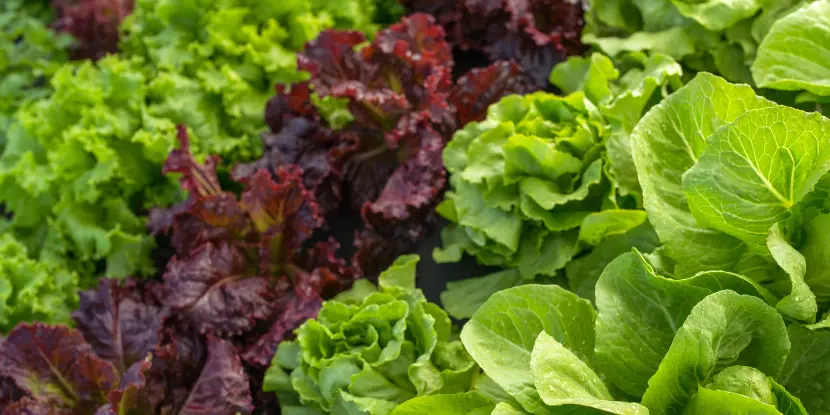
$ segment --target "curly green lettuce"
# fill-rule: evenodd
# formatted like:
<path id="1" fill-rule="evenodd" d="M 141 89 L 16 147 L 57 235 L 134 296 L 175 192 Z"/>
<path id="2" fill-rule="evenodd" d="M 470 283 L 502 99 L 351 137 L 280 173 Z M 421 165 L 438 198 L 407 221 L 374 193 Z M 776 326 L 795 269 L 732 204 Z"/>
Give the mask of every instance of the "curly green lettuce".
<path id="1" fill-rule="evenodd" d="M 79 279 L 75 273 L 47 263 L 29 258 L 27 249 L 10 234 L 5 233 L 0 236 L 0 332 L 4 333 L 13 328 L 17 323 L 38 321 L 56 324 L 62 324 L 70 322 L 70 312 L 76 308 L 78 303 L 77 291 Z"/>
<path id="2" fill-rule="evenodd" d="M 95 63 L 89 62 L 61 67 L 51 79 L 52 94 L 23 106 L 8 133 L 7 147 L 0 158 L 0 198 L 9 214 L 7 229 L 24 242 L 33 258 L 63 266 L 82 275 L 96 275 L 102 272 L 111 276 L 122 276 L 135 273 L 146 274 L 152 270 L 148 255 L 153 243 L 146 230 L 143 214 L 151 206 L 180 199 L 179 191 L 173 179 L 165 178 L 160 167 L 175 139 L 175 125 L 172 120 L 156 116 L 148 98 L 153 92 L 148 88 L 141 61 L 110 56 Z"/>
<path id="3" fill-rule="evenodd" d="M 415 288 L 415 269 L 419 257 L 410 255 L 401 257 L 379 277 L 379 288 L 366 280 L 359 280 L 351 290 L 340 294 L 331 301 L 325 302 L 316 319 L 308 320 L 296 330 L 297 340 L 282 342 L 264 379 L 264 390 L 277 392 L 283 413 L 386 415 L 404 401 L 419 396 L 469 391 L 477 368 L 452 330 L 450 319 L 440 307 L 427 301 L 420 290 Z"/>
<path id="4" fill-rule="evenodd" d="M 149 89 L 159 91 L 160 96 L 156 97 L 158 110 L 190 126 L 195 137 L 212 137 L 205 152 L 236 160 L 251 160 L 261 153 L 259 135 L 265 128 L 264 109 L 276 83 L 289 83 L 306 79 L 308 74 L 297 69 L 296 52 L 323 30 L 332 28 L 357 30 L 372 34 L 380 28 L 376 20 L 387 20 L 399 14 L 385 6 L 377 6 L 375 0 L 319 1 L 295 0 L 272 2 L 237 0 L 218 2 L 211 0 L 165 1 L 153 0 L 138 0 L 132 14 L 122 23 L 123 39 L 120 46 L 124 54 L 142 57 L 157 73 L 148 79 Z M 171 94 L 174 89 L 182 93 Z"/>
<path id="5" fill-rule="evenodd" d="M 16 0 L 6 0 L 0 7 L 0 150 L 4 147 L 6 132 L 11 124 L 15 111 L 26 103 L 48 94 L 49 90 L 46 80 L 68 60 L 67 49 L 73 40 L 67 34 L 58 34 L 49 29 L 48 24 L 54 18 L 47 2 Z"/>
<path id="6" fill-rule="evenodd" d="M 734 82 L 753 83 L 750 67 L 756 56 L 758 48 L 774 22 L 806 2 L 806 0 L 774 0 L 770 1 L 754 0 L 710 0 L 706 1 L 684 0 L 596 0 L 591 2 L 591 9 L 586 14 L 586 27 L 583 33 L 583 42 L 593 45 L 612 56 L 622 52 L 643 51 L 666 53 L 693 70 L 715 72 Z"/>
<path id="7" fill-rule="evenodd" d="M 614 63 L 604 55 L 596 54 L 587 58 L 572 58 L 554 69 L 550 80 L 570 95 L 559 96 L 543 92 L 522 96 L 510 96 L 491 106 L 484 121 L 470 123 L 456 133 L 444 151 L 444 162 L 450 174 L 451 189 L 437 211 L 452 223 L 442 234 L 444 247 L 433 252 L 438 262 L 457 262 L 466 253 L 475 256 L 481 264 L 511 268 L 487 277 L 452 284 L 442 298 L 450 314 L 458 318 L 467 317 L 495 290 L 528 281 L 550 282 L 567 275 L 577 291 L 590 297 L 602 267 L 615 256 L 635 246 L 648 252 L 656 246 L 656 237 L 648 227 L 630 149 L 629 134 L 643 113 L 678 83 L 681 69 L 669 56 L 633 54 Z"/>

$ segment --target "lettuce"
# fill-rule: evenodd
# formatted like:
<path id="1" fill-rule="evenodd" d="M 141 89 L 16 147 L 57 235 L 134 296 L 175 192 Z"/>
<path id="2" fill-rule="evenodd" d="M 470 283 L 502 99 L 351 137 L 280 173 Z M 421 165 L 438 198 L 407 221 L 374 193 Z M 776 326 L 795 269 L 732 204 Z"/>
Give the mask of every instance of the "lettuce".
<path id="1" fill-rule="evenodd" d="M 569 56 L 583 53 L 586 48 L 579 40 L 584 23 L 584 6 L 582 2 L 562 0 L 541 0 L 527 1 L 503 0 L 400 0 L 410 12 L 430 13 L 443 26 L 453 47 L 465 51 L 471 50 L 483 54 L 491 62 L 500 60 L 513 61 L 518 64 L 522 72 L 531 78 L 537 88 L 545 88 L 548 84 L 548 77 L 552 67 Z M 471 54 L 471 62 L 476 60 Z"/>
<path id="2" fill-rule="evenodd" d="M 360 214 L 363 224 L 354 238 L 355 251 L 352 261 L 362 275 L 376 276 L 401 254 L 412 252 L 434 227 L 436 217 L 434 209 L 442 197 L 447 177 L 440 155 L 447 139 L 459 124 L 483 118 L 489 105 L 506 95 L 537 90 L 515 63 L 504 61 L 469 71 L 456 80 L 452 78 L 453 54 L 442 29 L 430 15 L 419 13 L 407 17 L 376 34 L 375 39 L 366 45 L 366 37 L 353 31 L 331 30 L 323 32 L 298 55 L 298 65 L 311 73 L 310 81 L 277 86 L 277 95 L 268 101 L 265 118 L 271 131 L 262 135 L 266 155 L 252 163 L 238 167 L 234 173 L 244 175 L 265 167 L 273 173 L 289 164 L 302 169 L 304 185 L 315 194 L 322 216 Z"/>
<path id="3" fill-rule="evenodd" d="M 114 276 L 151 272 L 149 252 L 153 244 L 146 231 L 144 221 L 138 214 L 153 205 L 180 197 L 175 183 L 162 175 L 159 167 L 175 137 L 175 127 L 171 120 L 154 116 L 147 103 L 149 93 L 140 61 L 110 56 L 94 64 L 89 62 L 61 67 L 51 80 L 53 94 L 24 106 L 16 116 L 16 122 L 10 129 L 6 148 L 0 159 L 0 196 L 11 216 L 8 227 L 28 248 L 33 258 L 63 266 L 84 276 L 93 276 L 100 261 L 105 264 L 104 273 Z"/>
<path id="4" fill-rule="evenodd" d="M 826 328 L 789 322 L 768 302 L 775 299 L 745 276 L 714 270 L 684 280 L 661 275 L 643 255 L 636 251 L 619 256 L 605 269 L 596 287 L 596 311 L 590 302 L 555 285 L 523 285 L 495 293 L 473 316 L 460 333 L 464 346 L 485 373 L 470 392 L 415 398 L 397 407 L 391 415 L 435 412 L 448 415 L 465 414 L 500 414 L 601 413 L 626 415 L 683 413 L 688 414 L 730 413 L 739 414 L 827 414 L 825 391 L 828 385 L 827 343 L 830 333 Z"/>
<path id="5" fill-rule="evenodd" d="M 667 270 L 682 278 L 702 271 L 719 270 L 743 274 L 766 287 L 779 298 L 776 308 L 788 318 L 809 323 L 815 322 L 819 304 L 827 303 L 827 276 L 822 263 L 827 254 L 827 246 L 815 227 L 825 223 L 830 210 L 825 202 L 830 178 L 830 148 L 821 138 L 830 133 L 830 121 L 818 114 L 811 114 L 776 104 L 757 96 L 750 87 L 731 84 L 714 75 L 700 74 L 691 82 L 649 112 L 636 127 L 632 135 L 634 155 L 649 219 L 665 248 L 662 253 L 673 263 Z M 809 286 L 817 286 L 818 297 Z"/>
<path id="6" fill-rule="evenodd" d="M 805 91 L 819 97 L 830 96 L 830 85 L 826 84 L 830 73 L 830 61 L 823 57 L 823 48 L 830 36 L 827 31 L 822 29 L 830 22 L 830 1 L 816 1 L 802 7 L 774 23 L 758 48 L 757 57 L 752 66 L 753 79 L 759 87 L 792 91 Z"/>
<path id="7" fill-rule="evenodd" d="M 478 279 L 454 283 L 443 298 L 455 317 L 468 317 L 477 305 L 470 299 L 482 300 L 497 289 L 523 282 L 540 281 L 567 276 L 583 295 L 590 297 L 599 271 L 615 256 L 635 246 L 648 251 L 656 247 L 653 231 L 641 228 L 647 216 L 640 208 L 641 192 L 631 154 L 629 134 L 643 113 L 679 82 L 681 67 L 668 56 L 633 54 L 617 62 L 623 73 L 605 55 L 595 54 L 588 58 L 572 58 L 555 68 L 551 75 L 551 81 L 569 94 L 563 97 L 543 92 L 522 96 L 510 96 L 491 106 L 485 121 L 469 123 L 455 134 L 443 153 L 445 165 L 450 173 L 451 190 L 436 210 L 453 224 L 442 231 L 444 247 L 433 252 L 438 262 L 456 262 L 465 253 L 474 255 L 482 264 L 516 269 L 521 278 L 508 271 L 486 277 L 487 285 Z M 577 262 L 568 270 L 566 266 L 581 254 L 586 258 L 595 246 L 599 252 L 589 260 L 594 270 L 580 269 Z M 456 298 L 465 303 L 462 310 L 453 302 Z"/>
<path id="8" fill-rule="evenodd" d="M 118 365 L 126 363 L 102 352 L 101 344 L 87 342 L 82 332 L 63 326 L 53 326 L 38 323 L 17 326 L 0 345 L 0 383 L 4 388 L 0 397 L 0 409 L 5 413 L 89 413 L 109 415 L 128 413 L 153 414 L 157 413 L 192 414 L 204 413 L 207 407 L 211 413 L 228 414 L 248 414 L 253 412 L 248 380 L 235 349 L 230 342 L 209 336 L 204 349 L 199 351 L 189 350 L 189 346 L 172 342 L 152 349 L 156 344 L 127 345 L 135 347 L 150 346 L 153 353 L 140 356 L 126 368 Z M 115 304 L 120 308 L 126 304 Z"/>
<path id="9" fill-rule="evenodd" d="M 78 305 L 77 291 L 80 277 L 71 271 L 29 258 L 27 249 L 9 233 L 5 233 L 0 236 L 0 307 L 0 331 L 6 332 L 19 322 L 28 321 L 38 321 L 52 323 L 68 323 L 71 311 Z"/>
<path id="10" fill-rule="evenodd" d="M 172 178 L 165 177 L 160 169 L 169 151 L 174 147 L 177 123 L 190 126 L 193 152 L 200 158 L 210 153 L 223 158 L 222 172 L 233 162 L 254 160 L 262 151 L 258 134 L 265 129 L 264 108 L 275 83 L 302 79 L 308 75 L 297 69 L 295 52 L 322 30 L 331 27 L 353 27 L 373 34 L 378 28 L 377 19 L 392 19 L 396 10 L 377 10 L 373 0 L 342 3 L 295 1 L 270 6 L 251 1 L 137 1 L 133 12 L 122 24 L 121 51 L 95 62 L 87 61 L 62 65 L 70 39 L 47 30 L 39 19 L 25 17 L 31 8 L 16 1 L 4 3 L 3 66 L 3 100 L 0 104 L 0 204 L 5 205 L 1 227 L 25 245 L 31 258 L 80 276 L 85 285 L 91 276 L 151 275 L 155 270 L 150 255 L 155 243 L 146 230 L 145 217 L 152 206 L 170 206 L 184 197 Z M 72 53 L 97 57 L 113 49 L 116 24 L 131 2 L 57 2 L 59 17 L 57 28 L 81 35 Z M 101 28 L 100 36 L 87 36 Z M 31 87 L 41 81 L 44 87 Z"/>
<path id="11" fill-rule="evenodd" d="M 297 69 L 295 52 L 327 28 L 349 28 L 373 34 L 380 26 L 375 22 L 377 10 L 374 0 L 352 0 L 345 2 L 310 1 L 290 0 L 276 4 L 246 0 L 220 2 L 200 0 L 174 1 L 139 0 L 133 13 L 123 23 L 124 38 L 120 44 L 124 54 L 141 57 L 159 73 L 148 80 L 148 89 L 159 91 L 158 104 L 164 114 L 190 126 L 198 138 L 210 137 L 213 143 L 203 151 L 235 160 L 249 160 L 262 153 L 258 135 L 265 127 L 263 109 L 276 83 L 288 83 L 305 79 L 307 74 Z M 187 91 L 182 94 L 169 94 L 174 91 Z"/>
<path id="12" fill-rule="evenodd" d="M 353 288 L 324 303 L 317 318 L 306 321 L 296 330 L 297 340 L 282 342 L 265 377 L 265 390 L 277 392 L 283 413 L 306 411 L 310 413 L 341 413 L 383 415 L 388 414 L 399 404 L 417 396 L 468 391 L 477 368 L 453 334 L 449 318 L 441 308 L 426 301 L 421 291 L 415 288 L 415 269 L 418 256 L 402 256 L 379 277 L 379 288 L 366 280 L 359 280 Z"/>
<path id="13" fill-rule="evenodd" d="M 68 56 L 66 51 L 72 41 L 71 37 L 51 31 L 47 26 L 53 18 L 51 11 L 43 2 L 16 0 L 7 0 L 0 7 L 0 152 L 4 146 L 7 132 L 17 109 L 29 102 L 49 93 L 48 85 L 41 81 L 47 79 L 67 61 Z"/>
<path id="14" fill-rule="evenodd" d="M 709 71 L 718 73 L 730 81 L 752 83 L 752 75 L 749 69 L 755 58 L 759 47 L 773 23 L 805 2 L 804 0 L 779 0 L 771 1 L 749 0 L 728 1 L 722 0 L 694 1 L 690 0 L 596 0 L 591 2 L 591 8 L 586 14 L 586 25 L 582 40 L 613 56 L 621 52 L 650 51 L 668 54 L 694 71 Z"/>

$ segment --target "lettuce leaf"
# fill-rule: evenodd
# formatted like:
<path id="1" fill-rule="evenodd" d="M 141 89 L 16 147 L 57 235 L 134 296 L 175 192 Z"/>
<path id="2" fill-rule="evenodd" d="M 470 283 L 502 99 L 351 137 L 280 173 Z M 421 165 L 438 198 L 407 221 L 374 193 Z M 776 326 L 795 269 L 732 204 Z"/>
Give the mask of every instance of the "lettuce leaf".
<path id="1" fill-rule="evenodd" d="M 699 74 L 693 81 L 650 111 L 636 128 L 632 136 L 635 160 L 644 191 L 645 207 L 650 219 L 674 264 L 669 271 L 680 276 L 690 276 L 699 271 L 722 270 L 744 274 L 765 286 L 779 298 L 776 308 L 787 317 L 810 324 L 817 318 L 818 304 L 827 302 L 824 293 L 817 299 L 806 281 L 821 287 L 824 283 L 821 260 L 826 250 L 804 226 L 828 212 L 820 202 L 830 164 L 823 142 L 817 139 L 830 124 L 824 117 L 777 105 L 757 96 L 749 87 L 733 85 L 713 75 Z M 809 262 L 798 250 L 809 253 Z"/>
<path id="2" fill-rule="evenodd" d="M 750 70 L 760 45 L 774 23 L 805 2 L 801 0 L 762 1 L 756 0 L 740 0 L 736 1 L 716 0 L 697 1 L 681 0 L 599 0 L 591 2 L 591 7 L 586 14 L 586 25 L 582 40 L 613 56 L 623 52 L 656 52 L 668 54 L 692 70 L 715 72 L 733 82 L 752 83 L 753 75 Z"/>
<path id="3" fill-rule="evenodd" d="M 806 91 L 821 97 L 830 95 L 830 86 L 826 83 L 830 74 L 830 63 L 821 51 L 828 40 L 828 33 L 821 28 L 830 23 L 830 1 L 815 1 L 774 22 L 758 48 L 757 57 L 752 66 L 753 78 L 759 87 L 791 91 Z"/>

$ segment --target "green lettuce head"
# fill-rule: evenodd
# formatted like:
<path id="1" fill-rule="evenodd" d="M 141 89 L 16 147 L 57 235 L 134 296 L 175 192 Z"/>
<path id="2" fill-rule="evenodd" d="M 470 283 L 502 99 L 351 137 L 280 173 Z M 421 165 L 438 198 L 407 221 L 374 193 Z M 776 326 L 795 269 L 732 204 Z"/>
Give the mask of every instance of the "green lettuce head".
<path id="1" fill-rule="evenodd" d="M 677 83 L 682 69 L 669 56 L 633 54 L 615 63 L 604 55 L 596 54 L 586 58 L 572 58 L 554 69 L 550 80 L 570 95 L 561 96 L 540 92 L 524 96 L 510 96 L 491 106 L 484 121 L 470 123 L 456 133 L 444 151 L 444 162 L 450 174 L 451 189 L 437 211 L 453 223 L 443 231 L 444 248 L 434 251 L 437 262 L 456 262 L 466 252 L 485 265 L 505 267 L 512 269 L 490 277 L 488 285 L 476 279 L 452 284 L 442 299 L 450 314 L 457 318 L 466 317 L 494 290 L 537 279 L 547 280 L 564 275 L 566 265 L 580 254 L 608 242 L 613 245 L 600 250 L 604 259 L 592 258 L 593 270 L 574 272 L 575 285 L 584 285 L 584 289 L 573 288 L 590 296 L 603 265 L 633 245 L 645 250 L 653 249 L 655 238 L 645 222 L 636 170 L 631 155 L 629 134 L 644 111 L 668 93 L 669 88 Z M 469 306 L 461 311 L 459 301 Z"/>
<path id="2" fill-rule="evenodd" d="M 706 0 L 592 0 L 590 9 L 586 14 L 586 24 L 582 39 L 584 43 L 593 45 L 612 56 L 622 53 L 635 51 L 666 53 L 694 70 L 715 72 L 734 82 L 753 83 L 750 68 L 758 52 L 759 46 L 776 21 L 794 10 L 807 0 Z"/>
<path id="3" fill-rule="evenodd" d="M 323 304 L 317 318 L 307 321 L 296 330 L 297 340 L 282 342 L 265 377 L 264 390 L 277 392 L 283 413 L 301 409 L 310 414 L 357 414 L 384 415 L 390 413 L 396 406 L 413 397 L 446 393 L 457 393 L 469 390 L 477 368 L 454 333 L 448 316 L 440 307 L 426 301 L 421 291 L 415 288 L 415 272 L 418 256 L 402 256 L 379 277 L 379 289 L 366 280 L 359 280 L 352 289 Z"/>

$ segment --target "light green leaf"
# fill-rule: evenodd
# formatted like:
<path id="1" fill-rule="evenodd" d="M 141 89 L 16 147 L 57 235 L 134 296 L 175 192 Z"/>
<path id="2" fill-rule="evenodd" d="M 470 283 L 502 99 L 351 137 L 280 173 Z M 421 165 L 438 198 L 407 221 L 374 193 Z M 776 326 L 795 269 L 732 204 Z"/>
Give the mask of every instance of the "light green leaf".
<path id="1" fill-rule="evenodd" d="M 669 256 L 679 262 L 674 272 L 679 276 L 688 276 L 704 270 L 718 270 L 735 271 L 737 262 L 745 255 L 746 248 L 735 238 L 712 229 L 701 223 L 692 215 L 681 179 L 684 173 L 696 164 L 707 146 L 706 140 L 718 128 L 733 121 L 748 110 L 772 106 L 772 102 L 756 96 L 754 91 L 748 86 L 733 85 L 718 77 L 702 72 L 688 84 L 651 109 L 632 132 L 633 153 L 644 198 L 644 206 L 651 222 L 664 245 Z"/>
<path id="2" fill-rule="evenodd" d="M 738 275 L 719 271 L 703 272 L 687 279 L 679 280 L 660 276 L 640 253 L 636 252 L 622 255 L 608 265 L 599 280 L 596 291 L 596 303 L 598 311 L 597 331 L 604 334 L 597 337 L 595 350 L 598 365 L 608 380 L 623 391 L 634 396 L 642 396 L 647 389 L 648 381 L 654 374 L 668 351 L 677 332 L 694 307 L 709 294 L 724 290 L 729 290 L 775 301 L 767 292 L 752 281 Z"/>
<path id="3" fill-rule="evenodd" d="M 780 415 L 776 407 L 736 393 L 719 390 L 711 390 L 701 386 L 682 413 L 692 415 L 706 415 L 710 414 L 729 415 Z"/>
<path id="4" fill-rule="evenodd" d="M 652 51 L 668 55 L 678 60 L 696 52 L 694 37 L 681 27 L 674 27 L 662 31 L 652 32 L 638 31 L 627 37 L 600 37 L 593 33 L 587 32 L 582 35 L 582 43 L 594 45 L 610 56 L 615 56 L 624 52 Z"/>
<path id="5" fill-rule="evenodd" d="M 808 413 L 798 398 L 794 396 L 781 385 L 774 380 L 770 379 L 772 386 L 772 391 L 776 399 L 776 406 L 779 412 L 784 415 L 808 415 Z"/>
<path id="6" fill-rule="evenodd" d="M 461 339 L 470 354 L 488 376 L 519 402 L 525 410 L 535 414 L 544 410 L 545 406 L 536 389 L 530 370 L 531 353 L 539 333 L 546 332 L 572 351 L 583 361 L 593 362 L 594 331 L 593 324 L 595 313 L 590 303 L 559 287 L 532 284 L 508 289 L 494 294 L 473 316 L 462 330 Z"/>
<path id="7" fill-rule="evenodd" d="M 508 269 L 480 277 L 448 282 L 445 290 L 440 295 L 441 303 L 449 315 L 456 319 L 468 319 L 494 294 L 499 291 L 519 285 L 525 281 L 516 270 Z"/>
<path id="8" fill-rule="evenodd" d="M 598 245 L 589 253 L 572 260 L 567 264 L 565 271 L 571 290 L 582 297 L 594 301 L 595 297 L 595 286 L 606 266 L 619 256 L 630 251 L 635 248 L 641 252 L 651 252 L 661 244 L 650 223 L 646 222 L 621 235 L 613 235 Z"/>
<path id="9" fill-rule="evenodd" d="M 492 411 L 491 415 L 527 415 L 527 412 L 523 411 L 512 404 L 503 402 L 499 402 L 496 406 L 494 410 Z"/>
<path id="10" fill-rule="evenodd" d="M 596 338 L 596 357 L 598 365 L 611 383 L 630 395 L 642 397 L 648 386 L 648 379 L 653 376 L 671 345 L 676 333 L 695 305 L 712 292 L 708 290 L 680 283 L 676 281 L 658 276 L 642 256 L 636 252 L 622 255 L 608 265 L 597 282 L 596 299 L 598 313 L 596 329 L 601 335 Z"/>
<path id="11" fill-rule="evenodd" d="M 588 245 L 594 246 L 598 245 L 610 237 L 624 234 L 639 226 L 645 222 L 647 217 L 645 212 L 638 210 L 622 210 L 612 209 L 590 214 L 586 217 L 581 226 L 579 232 L 579 241 Z"/>
<path id="12" fill-rule="evenodd" d="M 791 292 L 777 303 L 776 308 L 784 316 L 807 323 L 815 322 L 817 311 L 816 297 L 804 281 L 806 269 L 806 262 L 804 257 L 788 243 L 781 231 L 780 226 L 776 223 L 770 231 L 767 241 L 767 245 L 772 256 L 789 277 L 791 282 Z"/>
<path id="13" fill-rule="evenodd" d="M 751 68 L 754 80 L 760 87 L 792 91 L 805 90 L 820 96 L 830 96 L 830 34 L 826 29 L 830 24 L 830 1 L 820 0 L 808 4 L 775 22 L 771 27 L 758 48 L 757 56 Z"/>
<path id="14" fill-rule="evenodd" d="M 691 210 L 698 221 L 744 242 L 757 252 L 765 252 L 767 234 L 772 225 L 790 217 L 792 210 L 830 169 L 830 146 L 821 139 L 830 134 L 830 121 L 817 114 L 808 114 L 789 107 L 777 106 L 747 112 L 716 132 L 708 139 L 707 146 L 696 164 L 683 175 L 683 186 Z"/>
<path id="15" fill-rule="evenodd" d="M 569 57 L 566 61 L 560 63 L 554 66 L 549 78 L 550 83 L 562 90 L 565 94 L 568 94 L 585 89 L 586 75 L 592 64 L 593 53 L 591 57 L 573 56 Z"/>
<path id="16" fill-rule="evenodd" d="M 397 288 L 407 290 L 411 290 L 415 289 L 416 268 L 420 258 L 416 255 L 404 255 L 397 258 L 389 268 L 382 272 L 378 278 L 380 289 Z"/>
<path id="17" fill-rule="evenodd" d="M 530 364 L 536 387 L 542 400 L 548 405 L 555 407 L 573 405 L 596 409 L 609 413 L 622 415 L 637 414 L 649 414 L 645 408 L 635 403 L 615 402 L 600 378 L 583 362 L 572 352 L 566 348 L 545 332 L 540 332 L 533 349 Z"/>
<path id="18" fill-rule="evenodd" d="M 690 0 L 672 0 L 672 2 L 677 8 L 680 13 L 689 18 L 693 19 L 709 30 L 720 31 L 729 28 L 739 21 L 752 16 L 761 9 L 765 2 L 764 0 L 706 0 L 702 1 Z"/>
<path id="19" fill-rule="evenodd" d="M 391 415 L 421 415 L 425 414 L 438 415 L 489 415 L 496 405 L 488 399 L 475 391 L 450 395 L 424 396 L 409 400 L 392 411 Z"/>
<path id="20" fill-rule="evenodd" d="M 710 295 L 696 305 L 677 333 L 666 356 L 651 380 L 641 403 L 655 413 L 669 413 L 681 411 L 692 399 L 698 387 L 704 385 L 723 368 L 734 365 L 750 366 L 773 378 L 781 372 L 790 349 L 790 345 L 783 320 L 774 309 L 755 297 L 740 295 L 731 291 L 722 291 Z"/>
<path id="21" fill-rule="evenodd" d="M 775 398 L 773 394 L 771 381 L 768 376 L 754 368 L 745 366 L 730 366 L 714 376 L 711 384 L 705 386 L 711 390 L 717 390 L 736 393 L 769 405 L 775 405 Z"/>
<path id="22" fill-rule="evenodd" d="M 830 263 L 830 214 L 824 214 L 816 217 L 808 222 L 803 228 L 802 244 L 800 250 L 806 261 L 806 273 L 804 277 L 804 281 L 816 296 L 819 302 L 825 303 L 830 301 L 830 267 L 826 266 Z"/>

